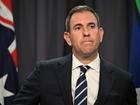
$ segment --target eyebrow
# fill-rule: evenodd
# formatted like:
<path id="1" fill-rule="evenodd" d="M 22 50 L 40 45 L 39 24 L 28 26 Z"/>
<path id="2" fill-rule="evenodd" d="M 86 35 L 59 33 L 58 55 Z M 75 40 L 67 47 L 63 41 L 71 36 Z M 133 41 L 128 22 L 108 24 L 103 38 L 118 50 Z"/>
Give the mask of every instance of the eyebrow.
<path id="1" fill-rule="evenodd" d="M 83 25 L 80 23 L 76 24 L 72 27 L 81 26 Z"/>
<path id="2" fill-rule="evenodd" d="M 90 22 L 86 25 L 98 25 L 94 22 Z M 80 23 L 76 24 L 73 26 L 73 28 L 78 26 L 82 26 L 82 24 Z"/>
<path id="3" fill-rule="evenodd" d="M 94 25 L 92 24 L 96 25 L 98 25 L 94 22 L 91 22 L 87 24 L 90 25 Z"/>

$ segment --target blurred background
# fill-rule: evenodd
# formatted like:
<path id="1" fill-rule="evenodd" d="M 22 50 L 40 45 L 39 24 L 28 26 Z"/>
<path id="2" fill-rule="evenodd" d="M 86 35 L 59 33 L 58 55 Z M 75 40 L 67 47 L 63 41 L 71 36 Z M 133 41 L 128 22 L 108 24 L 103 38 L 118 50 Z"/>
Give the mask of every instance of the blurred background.
<path id="1" fill-rule="evenodd" d="M 49 59 L 63 56 L 69 54 L 70 50 L 65 42 L 63 38 L 63 33 L 65 30 L 65 19 L 68 12 L 71 8 L 77 5 L 81 5 L 85 4 L 92 7 L 98 14 L 100 18 L 101 24 L 103 26 L 105 33 L 103 42 L 100 47 L 100 51 L 101 55 L 107 60 L 111 62 L 126 71 L 131 72 L 133 77 L 134 77 L 134 81 L 136 88 L 140 87 L 140 29 L 140 0 L 12 0 L 13 8 L 13 14 L 15 26 L 15 33 L 17 45 L 18 63 L 18 73 L 19 87 L 23 83 L 24 79 L 33 71 L 37 61 L 44 59 L 48 60 Z"/>

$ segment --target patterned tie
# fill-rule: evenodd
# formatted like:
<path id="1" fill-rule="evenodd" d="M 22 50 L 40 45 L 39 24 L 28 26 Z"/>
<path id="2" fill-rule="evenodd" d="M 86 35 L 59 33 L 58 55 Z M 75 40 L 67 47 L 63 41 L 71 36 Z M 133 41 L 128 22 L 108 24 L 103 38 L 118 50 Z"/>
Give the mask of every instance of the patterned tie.
<path id="1" fill-rule="evenodd" d="M 79 66 L 80 68 L 80 75 L 77 81 L 75 93 L 74 101 L 74 105 L 87 105 L 87 82 L 85 74 L 86 72 L 90 67 L 88 66 Z"/>

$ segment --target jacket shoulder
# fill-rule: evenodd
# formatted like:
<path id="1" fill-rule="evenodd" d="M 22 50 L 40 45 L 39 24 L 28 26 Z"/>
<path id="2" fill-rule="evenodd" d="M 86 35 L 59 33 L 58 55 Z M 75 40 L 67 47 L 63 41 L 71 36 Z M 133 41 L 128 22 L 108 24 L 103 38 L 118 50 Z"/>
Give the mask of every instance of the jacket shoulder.
<path id="1" fill-rule="evenodd" d="M 56 65 L 61 64 L 63 64 L 71 60 L 71 55 L 68 55 L 66 56 L 55 58 L 48 60 L 41 60 L 37 62 L 37 66 L 39 67 L 40 66 L 45 66 L 50 65 L 50 66 L 58 64 Z"/>
<path id="2" fill-rule="evenodd" d="M 103 65 L 103 66 L 107 71 L 112 72 L 116 75 L 119 75 L 119 77 L 125 77 L 123 78 L 127 77 L 125 78 L 131 78 L 131 74 L 127 71 L 129 70 L 125 70 L 115 65 L 110 62 L 105 60 L 102 58 L 101 59 L 101 65 Z"/>

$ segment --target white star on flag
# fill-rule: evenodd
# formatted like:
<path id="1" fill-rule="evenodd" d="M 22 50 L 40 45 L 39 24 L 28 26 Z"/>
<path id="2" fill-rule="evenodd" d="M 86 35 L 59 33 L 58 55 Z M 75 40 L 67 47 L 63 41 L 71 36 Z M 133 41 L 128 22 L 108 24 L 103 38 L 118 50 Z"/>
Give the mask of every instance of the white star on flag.
<path id="1" fill-rule="evenodd" d="M 8 74 L 7 74 L 5 75 L 1 78 L 0 79 L 0 104 L 3 105 L 4 105 L 4 97 L 14 96 L 13 95 L 15 94 L 9 91 L 4 88 L 7 78 Z"/>

